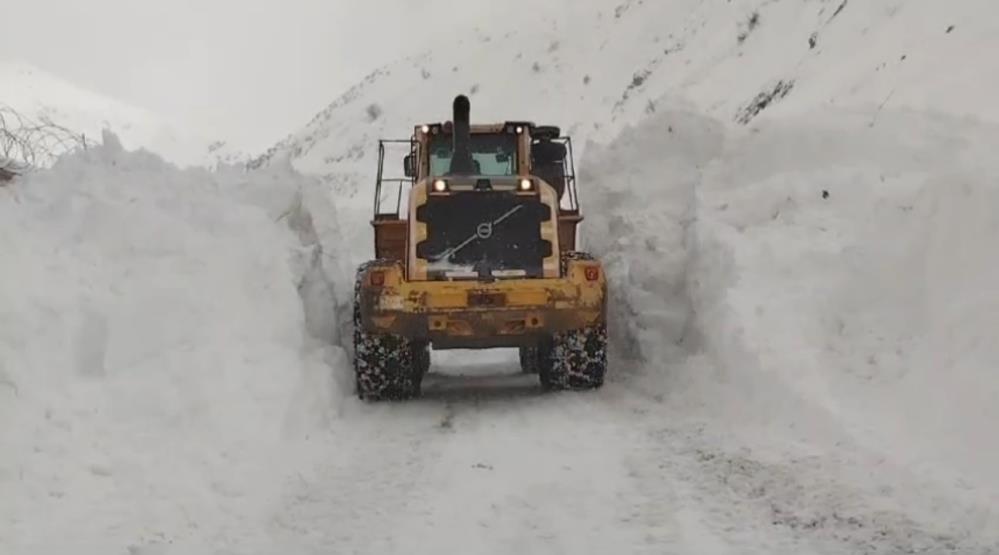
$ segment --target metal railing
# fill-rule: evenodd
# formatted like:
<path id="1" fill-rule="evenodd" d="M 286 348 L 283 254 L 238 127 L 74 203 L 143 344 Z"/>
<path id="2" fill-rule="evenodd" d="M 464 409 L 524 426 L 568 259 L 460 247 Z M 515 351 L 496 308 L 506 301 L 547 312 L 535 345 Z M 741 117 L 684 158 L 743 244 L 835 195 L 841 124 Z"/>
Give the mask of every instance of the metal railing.
<path id="1" fill-rule="evenodd" d="M 400 167 L 406 154 L 412 156 L 414 165 L 418 165 L 419 156 L 417 140 L 411 139 L 385 139 L 379 140 L 378 154 L 378 163 L 374 204 L 374 214 L 375 218 L 390 216 L 398 218 L 402 203 L 403 191 L 414 184 L 414 177 L 386 177 L 384 167 L 386 155 L 386 145 L 408 145 L 408 150 L 397 160 Z M 565 198 L 569 204 L 562 209 L 571 212 L 579 212 L 580 206 L 575 171 L 574 156 L 571 138 L 566 136 L 552 139 L 552 141 L 564 144 L 567 152 L 563 165 L 565 185 Z M 382 209 L 389 201 L 384 193 L 385 184 L 393 184 L 397 189 L 393 191 L 394 203 L 391 211 Z"/>
<path id="2" fill-rule="evenodd" d="M 566 183 L 566 189 L 569 201 L 569 210 L 575 211 L 579 212 L 579 199 L 576 185 L 576 181 L 573 150 L 571 138 L 567 136 L 560 138 L 554 140 L 562 142 L 567 146 L 566 169 L 565 175 Z"/>
<path id="3" fill-rule="evenodd" d="M 399 211 L 401 207 L 403 190 L 407 185 L 411 187 L 415 179 L 411 177 L 385 177 L 384 166 L 386 154 L 386 145 L 401 144 L 409 145 L 407 154 L 413 156 L 414 164 L 417 159 L 417 142 L 412 139 L 384 139 L 379 141 L 378 162 L 374 203 L 374 215 L 376 219 L 380 216 L 394 215 L 399 218 Z M 393 212 L 383 211 L 383 189 L 385 183 L 394 184 L 398 188 L 394 195 L 395 199 Z M 399 166 L 403 163 L 404 156 L 399 158 Z"/>

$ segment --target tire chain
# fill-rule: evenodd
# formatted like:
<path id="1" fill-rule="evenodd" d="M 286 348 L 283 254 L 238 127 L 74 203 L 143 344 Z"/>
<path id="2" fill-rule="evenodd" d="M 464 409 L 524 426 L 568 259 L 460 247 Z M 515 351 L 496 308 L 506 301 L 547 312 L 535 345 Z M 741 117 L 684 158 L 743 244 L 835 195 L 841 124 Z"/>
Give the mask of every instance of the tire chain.
<path id="1" fill-rule="evenodd" d="M 392 261 L 379 259 L 366 262 L 359 267 L 355 277 L 353 307 L 354 368 L 355 372 L 357 394 L 363 400 L 403 400 L 418 396 L 423 375 L 429 364 L 429 353 L 425 346 L 419 346 L 399 335 L 366 332 L 361 324 L 361 303 L 360 292 L 363 278 L 369 268 L 392 263 Z"/>
<path id="2" fill-rule="evenodd" d="M 586 389 L 599 387 L 603 384 L 607 363 L 607 332 L 606 323 L 601 323 L 580 329 L 558 332 L 553 335 L 550 346 L 542 347 L 537 358 L 537 364 L 542 385 L 548 389 Z M 564 276 L 571 261 L 596 259 L 588 253 L 578 251 L 566 251 L 561 255 L 561 269 Z"/>

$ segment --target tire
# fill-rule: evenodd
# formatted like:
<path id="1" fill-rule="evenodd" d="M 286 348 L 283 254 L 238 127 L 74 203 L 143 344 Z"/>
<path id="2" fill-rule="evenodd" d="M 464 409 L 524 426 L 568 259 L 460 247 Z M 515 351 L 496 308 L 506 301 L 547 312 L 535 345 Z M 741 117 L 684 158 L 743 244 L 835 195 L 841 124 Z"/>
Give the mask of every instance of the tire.
<path id="1" fill-rule="evenodd" d="M 431 361 L 429 344 L 425 342 L 413 342 L 412 346 L 415 368 L 419 374 L 421 379 L 429 372 Z"/>
<path id="2" fill-rule="evenodd" d="M 539 366 L 539 379 L 544 389 L 551 390 L 580 390 L 600 388 L 603 384 L 607 366 L 607 332 L 606 327 L 603 323 L 581 329 L 555 333 L 551 346 L 542 350 Z"/>
<path id="3" fill-rule="evenodd" d="M 520 347 L 519 351 L 520 365 L 523 374 L 537 374 L 539 371 L 541 353 L 539 347 Z"/>
<path id="4" fill-rule="evenodd" d="M 367 269 L 381 261 L 373 261 L 363 265 L 358 269 L 355 280 L 353 307 L 353 328 L 354 362 L 356 393 L 360 399 L 371 401 L 412 399 L 419 396 L 422 378 L 429 363 L 429 352 L 425 344 L 419 344 L 395 334 L 374 333 L 364 330 L 361 321 L 361 286 L 362 278 Z"/>
<path id="5" fill-rule="evenodd" d="M 607 328 L 604 322 L 580 329 L 555 333 L 550 343 L 540 346 L 538 359 L 539 379 L 543 388 L 547 390 L 579 390 L 599 388 L 603 385 L 607 367 Z M 566 273 L 569 261 L 576 260 L 595 260 L 589 253 L 575 251 L 565 251 L 560 257 L 562 273 Z"/>

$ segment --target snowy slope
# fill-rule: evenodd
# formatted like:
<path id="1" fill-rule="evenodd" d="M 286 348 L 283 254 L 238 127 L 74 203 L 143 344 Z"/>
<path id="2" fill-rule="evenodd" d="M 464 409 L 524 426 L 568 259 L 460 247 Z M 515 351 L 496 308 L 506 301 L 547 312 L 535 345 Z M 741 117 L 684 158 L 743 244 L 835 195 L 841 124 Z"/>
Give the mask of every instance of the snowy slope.
<path id="1" fill-rule="evenodd" d="M 991 86 L 999 79 L 999 61 L 979 54 L 997 47 L 999 36 L 994 4 L 986 0 L 970 0 L 945 5 L 934 0 L 882 3 L 817 0 L 801 2 L 762 0 L 680 0 L 660 3 L 629 0 L 622 2 L 549 2 L 540 9 L 525 1 L 510 3 L 510 25 L 493 25 L 498 16 L 484 4 L 468 8 L 482 11 L 480 24 L 470 29 L 455 27 L 453 36 L 414 41 L 413 52 L 397 62 L 377 69 L 327 107 L 310 122 L 261 156 L 255 165 L 288 159 L 301 171 L 323 177 L 342 203 L 352 203 L 344 229 L 363 233 L 344 239 L 350 245 L 369 243 L 364 221 L 374 181 L 378 138 L 408 138 L 414 124 L 424 120 L 447 120 L 453 95 L 463 93 L 471 96 L 473 121 L 524 119 L 557 124 L 574 137 L 579 161 L 585 159 L 588 141 L 607 142 L 627 124 L 640 121 L 679 100 L 724 123 L 738 125 L 827 106 L 860 109 L 874 122 L 881 107 L 922 109 L 999 120 Z M 389 169 L 401 167 L 401 161 L 389 159 Z"/>
<path id="2" fill-rule="evenodd" d="M 992 85 L 999 76 L 999 62 L 976 53 L 992 51 L 999 40 L 999 26 L 994 17 L 994 4 L 986 0 L 941 3 L 933 0 L 882 3 L 818 0 L 799 2 L 764 0 L 682 0 L 667 2 L 626 1 L 622 2 L 551 2 L 532 18 L 512 21 L 500 31 L 491 31 L 485 16 L 479 29 L 456 32 L 448 43 L 423 50 L 416 41 L 413 53 L 396 63 L 378 69 L 264 157 L 291 157 L 299 168 L 341 180 L 348 171 L 368 178 L 374 171 L 375 140 L 380 137 L 407 137 L 417 121 L 448 119 L 451 98 L 460 92 L 472 95 L 474 120 L 523 118 L 556 123 L 584 144 L 586 139 L 606 140 L 626 123 L 638 121 L 657 109 L 665 96 L 689 100 L 702 112 L 727 122 L 750 119 L 767 93 L 786 90 L 786 96 L 773 100 L 757 117 L 765 118 L 825 106 L 863 107 L 873 118 L 879 106 L 910 107 L 999 120 L 999 109 L 992 100 Z"/>
<path id="3" fill-rule="evenodd" d="M 49 121 L 86 137 L 88 142 L 99 141 L 103 130 L 114 131 L 128 149 L 146 148 L 180 165 L 207 165 L 222 161 L 239 161 L 238 153 L 228 152 L 222 143 L 199 135 L 197 131 L 184 129 L 154 113 L 90 91 L 24 63 L 0 60 L 0 105 L 36 123 Z"/>

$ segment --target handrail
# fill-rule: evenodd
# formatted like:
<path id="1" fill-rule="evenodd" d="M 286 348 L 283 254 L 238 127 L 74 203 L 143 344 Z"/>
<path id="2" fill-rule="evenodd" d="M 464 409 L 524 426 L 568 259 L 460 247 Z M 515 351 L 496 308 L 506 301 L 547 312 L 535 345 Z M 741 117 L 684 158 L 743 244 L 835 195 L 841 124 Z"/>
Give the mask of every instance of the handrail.
<path id="1" fill-rule="evenodd" d="M 414 138 L 408 139 L 380 139 L 378 150 L 378 166 L 376 176 L 374 207 L 374 216 L 377 217 L 386 213 L 381 212 L 383 183 L 398 183 L 397 201 L 394 214 L 398 215 L 401 206 L 402 190 L 406 184 L 412 186 L 414 182 L 414 178 L 410 177 L 395 177 L 385 178 L 384 168 L 386 149 L 386 144 L 410 144 L 410 154 L 415 156 L 416 148 L 416 142 Z"/>

